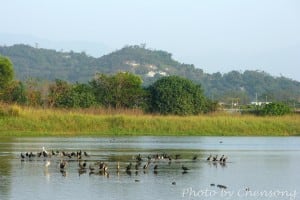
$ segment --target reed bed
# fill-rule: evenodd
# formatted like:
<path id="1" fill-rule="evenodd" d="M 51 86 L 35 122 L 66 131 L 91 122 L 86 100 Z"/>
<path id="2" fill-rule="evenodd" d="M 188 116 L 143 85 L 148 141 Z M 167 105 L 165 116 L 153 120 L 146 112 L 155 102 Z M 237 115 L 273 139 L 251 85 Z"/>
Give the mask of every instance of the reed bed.
<path id="1" fill-rule="evenodd" d="M 123 136 L 130 135 L 134 136 L 155 135 L 163 136 L 168 135 L 185 136 L 189 135 L 198 136 L 295 136 L 300 134 L 300 115 L 290 115 L 278 117 L 260 117 L 252 115 L 217 113 L 205 115 L 193 116 L 171 116 L 151 115 L 145 114 L 140 110 L 120 110 L 96 108 L 90 109 L 46 109 L 40 108 L 22 107 L 15 105 L 0 105 L 2 112 L 0 116 L 0 136 Z"/>

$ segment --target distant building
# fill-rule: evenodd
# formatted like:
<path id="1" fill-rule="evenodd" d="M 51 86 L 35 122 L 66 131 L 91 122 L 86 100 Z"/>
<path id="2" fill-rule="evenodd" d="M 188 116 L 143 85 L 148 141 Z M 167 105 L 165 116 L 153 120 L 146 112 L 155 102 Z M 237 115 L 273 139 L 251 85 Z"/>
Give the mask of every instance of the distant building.
<path id="1" fill-rule="evenodd" d="M 255 101 L 250 103 L 252 104 L 250 105 L 263 106 L 261 105 L 266 105 L 271 103 L 273 102 L 261 102 Z"/>

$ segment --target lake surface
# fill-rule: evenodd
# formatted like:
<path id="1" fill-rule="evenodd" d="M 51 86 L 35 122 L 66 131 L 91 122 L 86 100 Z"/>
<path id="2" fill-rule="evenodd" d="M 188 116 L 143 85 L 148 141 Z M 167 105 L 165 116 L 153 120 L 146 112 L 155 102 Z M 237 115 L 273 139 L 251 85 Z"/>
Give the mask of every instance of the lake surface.
<path id="1" fill-rule="evenodd" d="M 55 200 L 66 199 L 78 200 L 101 199 L 128 199 L 132 200 L 139 199 L 204 199 L 208 200 L 223 199 L 287 199 L 291 200 L 300 199 L 300 137 L 295 137 L 118 137 L 114 138 L 20 138 L 6 139 L 0 138 L 0 200 L 8 200 L 51 199 Z M 20 154 L 26 152 L 35 154 L 42 151 L 43 146 L 50 155 L 51 150 L 69 153 L 73 152 L 86 151 L 89 157 L 82 155 L 81 163 L 86 163 L 87 169 L 79 170 L 79 161 L 77 157 L 68 158 L 67 156 L 57 155 L 50 157 L 37 157 L 21 159 Z M 109 167 L 107 171 L 102 173 L 98 168 L 91 172 L 88 166 L 101 161 Z M 228 157 L 226 163 L 205 161 L 210 154 L 220 156 L 224 155 Z M 63 160 L 69 162 L 65 169 L 61 170 L 59 164 Z M 139 153 L 142 160 L 136 171 L 135 167 Z M 148 161 L 148 157 L 152 158 L 148 167 L 145 171 L 143 167 Z M 126 171 L 126 167 L 132 162 L 132 169 Z M 184 172 L 182 165 L 189 169 Z M 120 171 L 116 170 L 119 161 Z M 169 155 L 173 160 L 166 159 Z M 157 170 L 153 169 L 157 164 Z M 50 164 L 47 168 L 46 163 Z"/>

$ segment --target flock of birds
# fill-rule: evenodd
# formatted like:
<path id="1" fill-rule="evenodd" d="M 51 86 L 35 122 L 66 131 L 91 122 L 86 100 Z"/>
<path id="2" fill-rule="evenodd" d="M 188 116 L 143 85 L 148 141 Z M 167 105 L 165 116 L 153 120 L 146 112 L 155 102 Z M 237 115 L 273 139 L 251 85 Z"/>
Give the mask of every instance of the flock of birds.
<path id="1" fill-rule="evenodd" d="M 226 164 L 228 157 L 224 155 L 222 155 L 218 160 L 218 155 L 213 156 L 210 154 L 206 160 L 209 161 L 211 161 L 216 164 L 217 163 L 218 163 L 219 161 L 220 165 L 224 166 Z"/>
<path id="2" fill-rule="evenodd" d="M 58 169 L 59 169 L 63 176 L 66 176 L 66 170 L 70 163 L 78 163 L 78 171 L 79 175 L 89 172 L 89 175 L 95 174 L 102 175 L 109 177 L 109 171 L 114 171 L 118 173 L 125 172 L 130 176 L 134 171 L 137 175 L 141 168 L 145 174 L 150 167 L 156 175 L 160 167 L 161 161 L 166 161 L 170 165 L 173 160 L 181 165 L 181 169 L 183 174 L 187 173 L 191 169 L 182 163 L 194 162 L 199 160 L 197 155 L 194 155 L 190 160 L 182 159 L 180 154 L 173 155 L 165 154 L 167 153 L 149 155 L 144 157 L 140 154 L 135 156 L 127 162 L 127 164 L 121 166 L 119 161 L 115 162 L 114 166 L 110 163 L 92 159 L 93 155 L 88 154 L 86 151 L 81 151 L 81 150 L 73 152 L 57 151 L 52 150 L 48 152 L 43 146 L 42 151 L 36 153 L 28 152 L 20 154 L 21 161 L 33 161 L 38 159 L 42 159 L 45 162 L 44 167 L 48 168 L 52 162 L 56 163 Z M 209 163 L 213 163 L 215 165 L 219 163 L 221 166 L 225 166 L 228 158 L 223 154 L 219 159 L 217 155 L 209 155 L 205 161 Z M 177 183 L 172 182 L 173 185 Z"/>

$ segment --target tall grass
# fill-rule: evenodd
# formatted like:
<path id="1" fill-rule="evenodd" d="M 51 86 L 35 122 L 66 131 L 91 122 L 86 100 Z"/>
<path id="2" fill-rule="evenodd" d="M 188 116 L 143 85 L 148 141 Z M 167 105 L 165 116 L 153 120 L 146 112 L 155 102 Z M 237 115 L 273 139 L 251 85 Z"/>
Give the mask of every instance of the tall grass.
<path id="1" fill-rule="evenodd" d="M 96 136 L 138 135 L 179 135 L 228 136 L 279 136 L 300 135 L 300 115 L 292 115 L 277 117 L 260 117 L 249 115 L 235 115 L 222 113 L 207 115 L 180 117 L 182 116 L 170 116 L 148 115 L 139 110 L 120 110 L 93 108 L 94 109 L 74 109 L 70 110 L 56 109 L 48 109 L 24 107 L 5 105 L 0 105 L 0 109 L 4 114 L 0 115 L 0 136 Z"/>

